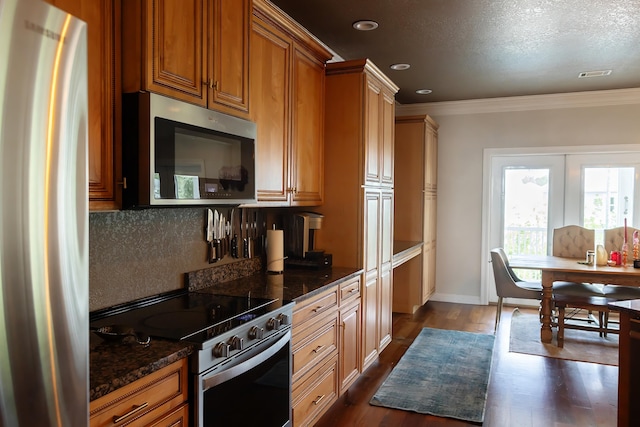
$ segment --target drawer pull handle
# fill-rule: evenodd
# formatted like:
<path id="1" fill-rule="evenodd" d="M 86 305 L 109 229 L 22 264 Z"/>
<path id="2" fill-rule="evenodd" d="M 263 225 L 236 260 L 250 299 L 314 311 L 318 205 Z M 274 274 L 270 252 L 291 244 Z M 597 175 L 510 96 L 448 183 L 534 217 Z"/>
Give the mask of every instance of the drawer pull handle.
<path id="1" fill-rule="evenodd" d="M 356 288 L 354 288 L 350 290 L 349 293 L 353 293 L 358 292 L 358 289 Z"/>
<path id="2" fill-rule="evenodd" d="M 314 349 L 312 351 L 317 354 L 323 347 L 324 349 L 324 345 L 320 345 L 318 346 Z"/>
<path id="3" fill-rule="evenodd" d="M 116 424 L 133 415 L 141 411 L 147 407 L 149 402 L 145 402 L 140 405 L 133 405 L 131 410 L 125 414 L 120 416 L 113 416 L 113 423 Z"/>
<path id="4" fill-rule="evenodd" d="M 324 399 L 325 395 L 320 395 L 322 396 L 318 396 L 312 403 L 315 405 L 317 405 Z"/>
<path id="5" fill-rule="evenodd" d="M 317 312 L 321 310 L 324 307 L 322 306 L 318 306 L 311 311 L 316 312 Z"/>

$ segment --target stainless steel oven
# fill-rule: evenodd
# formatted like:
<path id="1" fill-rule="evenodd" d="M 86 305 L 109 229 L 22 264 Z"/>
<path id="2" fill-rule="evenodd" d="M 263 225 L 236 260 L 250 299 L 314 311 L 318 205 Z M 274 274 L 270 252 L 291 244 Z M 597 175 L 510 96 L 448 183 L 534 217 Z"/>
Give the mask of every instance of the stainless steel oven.
<path id="1" fill-rule="evenodd" d="M 278 333 L 270 336 L 248 351 L 229 359 L 227 363 L 219 364 L 194 376 L 194 426 L 291 426 L 291 329 L 287 327 Z"/>

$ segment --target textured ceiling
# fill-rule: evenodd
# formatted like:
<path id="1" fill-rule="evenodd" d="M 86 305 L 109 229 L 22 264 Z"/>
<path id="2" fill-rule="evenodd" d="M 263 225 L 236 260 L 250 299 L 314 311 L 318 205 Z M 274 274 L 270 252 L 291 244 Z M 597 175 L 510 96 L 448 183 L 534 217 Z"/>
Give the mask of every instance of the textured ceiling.
<path id="1" fill-rule="evenodd" d="M 271 0 L 344 59 L 369 58 L 401 88 L 395 99 L 402 104 L 628 88 L 640 88 L 640 0 L 340 0 Z M 352 23 L 363 18 L 379 22 L 378 30 L 364 32 L 353 30 Z M 577 78 L 580 72 L 612 69 L 608 77 Z M 389 66 L 395 63 L 408 63 L 412 66 L 406 71 L 392 71 Z M 431 95 L 417 95 L 416 89 L 432 89 Z"/>

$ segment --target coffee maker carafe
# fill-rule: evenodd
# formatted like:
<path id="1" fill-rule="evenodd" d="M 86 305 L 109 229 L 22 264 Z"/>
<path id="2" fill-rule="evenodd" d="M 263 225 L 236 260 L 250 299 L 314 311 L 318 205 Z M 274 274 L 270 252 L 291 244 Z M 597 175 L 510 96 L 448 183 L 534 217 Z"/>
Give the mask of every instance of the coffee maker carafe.
<path id="1" fill-rule="evenodd" d="M 323 215 L 317 213 L 307 212 L 301 212 L 286 215 L 284 223 L 285 245 L 287 257 L 285 261 L 285 266 L 296 267 L 306 267 L 317 268 L 331 265 L 331 255 L 325 254 L 324 250 L 319 250 L 315 248 L 315 233 L 322 228 Z"/>

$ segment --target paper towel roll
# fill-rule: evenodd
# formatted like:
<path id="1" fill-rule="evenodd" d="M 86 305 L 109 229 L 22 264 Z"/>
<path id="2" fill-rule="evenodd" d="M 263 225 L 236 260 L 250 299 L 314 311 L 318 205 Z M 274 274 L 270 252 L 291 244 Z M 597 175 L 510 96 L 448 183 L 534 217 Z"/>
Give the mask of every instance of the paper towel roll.
<path id="1" fill-rule="evenodd" d="M 266 251 L 267 257 L 267 263 L 266 270 L 269 272 L 275 272 L 280 273 L 284 271 L 284 237 L 283 230 L 267 230 L 267 247 Z"/>

